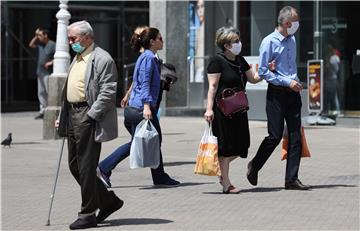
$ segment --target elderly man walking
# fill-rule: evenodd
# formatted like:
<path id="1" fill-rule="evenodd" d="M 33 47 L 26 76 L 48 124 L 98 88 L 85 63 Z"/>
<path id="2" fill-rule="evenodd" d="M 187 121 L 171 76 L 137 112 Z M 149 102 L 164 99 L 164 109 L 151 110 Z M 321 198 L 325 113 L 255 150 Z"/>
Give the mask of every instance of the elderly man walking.
<path id="1" fill-rule="evenodd" d="M 76 220 L 70 225 L 70 229 L 82 229 L 94 227 L 99 223 L 105 220 L 108 216 L 122 207 L 123 201 L 118 198 L 113 191 L 108 191 L 96 175 L 96 170 L 99 160 L 102 142 L 108 141 L 117 137 L 117 116 L 115 103 L 117 83 L 117 71 L 116 66 L 111 56 L 104 50 L 95 44 L 93 32 L 91 25 L 85 21 L 80 21 L 72 24 L 68 27 L 68 41 L 76 55 L 72 62 L 66 82 L 64 86 L 61 111 L 59 118 L 58 130 L 59 135 L 68 139 L 69 167 L 72 174 L 80 186 L 82 202 L 80 211 Z M 99 208 L 98 215 L 96 213 Z"/>
<path id="2" fill-rule="evenodd" d="M 263 39 L 260 47 L 259 76 L 264 79 L 269 83 L 267 91 L 266 106 L 266 110 L 268 121 L 268 135 L 261 144 L 254 158 L 249 162 L 248 167 L 247 178 L 252 185 L 257 185 L 258 173 L 281 140 L 284 128 L 284 120 L 286 121 L 289 137 L 289 145 L 286 169 L 285 184 L 285 189 L 290 190 L 306 190 L 310 188 L 308 185 L 303 185 L 298 178 L 298 173 L 300 164 L 301 150 L 301 107 L 302 105 L 300 93 L 302 86 L 297 74 L 296 55 L 296 43 L 294 35 L 299 26 L 299 15 L 295 8 L 290 6 L 286 6 L 280 10 L 278 18 L 278 26 L 275 31 Z M 275 70 L 271 71 L 269 68 L 268 62 L 275 60 Z"/>

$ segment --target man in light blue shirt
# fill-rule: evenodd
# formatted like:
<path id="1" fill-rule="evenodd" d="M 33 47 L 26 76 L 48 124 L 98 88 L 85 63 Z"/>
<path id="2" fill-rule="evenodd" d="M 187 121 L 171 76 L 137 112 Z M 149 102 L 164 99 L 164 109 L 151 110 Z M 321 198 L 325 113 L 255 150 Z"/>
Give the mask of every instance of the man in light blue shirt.
<path id="1" fill-rule="evenodd" d="M 258 72 L 260 77 L 266 80 L 270 84 L 278 86 L 291 87 L 291 84 L 296 87 L 299 83 L 299 89 L 293 89 L 296 91 L 300 90 L 301 86 L 300 81 L 297 75 L 296 52 L 296 41 L 294 35 L 289 35 L 286 37 L 280 33 L 278 29 L 275 29 L 275 31 L 263 39 L 260 48 L 260 52 L 259 70 Z M 276 67 L 274 71 L 270 71 L 270 70 L 267 64 L 271 61 L 275 61 Z"/>
<path id="2" fill-rule="evenodd" d="M 279 143 L 281 141 L 284 128 L 284 120 L 286 121 L 289 137 L 289 141 L 285 181 L 285 189 L 290 190 L 306 190 L 311 187 L 302 184 L 298 177 L 301 153 L 301 107 L 302 105 L 300 93 L 302 86 L 297 75 L 296 54 L 296 41 L 294 35 L 299 26 L 299 17 L 296 9 L 290 6 L 286 6 L 280 10 L 278 18 L 278 26 L 273 33 L 264 38 L 260 46 L 259 76 L 268 82 L 268 86 L 266 104 L 266 110 L 268 121 L 268 135 L 261 144 L 254 158 L 249 162 L 248 167 L 247 178 L 252 185 L 257 185 L 258 173 Z M 270 70 L 268 64 L 275 60 L 275 70 Z"/>

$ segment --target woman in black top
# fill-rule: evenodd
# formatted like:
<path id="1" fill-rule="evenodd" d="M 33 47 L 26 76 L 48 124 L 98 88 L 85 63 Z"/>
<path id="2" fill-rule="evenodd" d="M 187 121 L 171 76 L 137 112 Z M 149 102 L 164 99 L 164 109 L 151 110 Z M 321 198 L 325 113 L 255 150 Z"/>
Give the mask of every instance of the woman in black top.
<path id="1" fill-rule="evenodd" d="M 240 32 L 236 29 L 231 27 L 229 28 L 221 27 L 216 33 L 216 45 L 223 51 L 211 58 L 207 70 L 208 74 L 209 88 L 207 98 L 207 107 L 204 116 L 207 121 L 212 123 L 213 134 L 218 137 L 218 153 L 221 172 L 220 183 L 223 187 L 223 193 L 239 193 L 239 190 L 231 184 L 229 177 L 229 166 L 230 162 L 238 157 L 246 158 L 248 153 L 248 149 L 250 145 L 250 139 L 247 112 L 240 112 L 232 115 L 231 118 L 224 115 L 216 105 L 216 100 L 225 88 L 237 88 L 241 90 L 245 90 L 246 82 L 256 83 L 262 80 L 251 70 L 249 65 L 242 56 L 238 55 L 241 51 Z"/>

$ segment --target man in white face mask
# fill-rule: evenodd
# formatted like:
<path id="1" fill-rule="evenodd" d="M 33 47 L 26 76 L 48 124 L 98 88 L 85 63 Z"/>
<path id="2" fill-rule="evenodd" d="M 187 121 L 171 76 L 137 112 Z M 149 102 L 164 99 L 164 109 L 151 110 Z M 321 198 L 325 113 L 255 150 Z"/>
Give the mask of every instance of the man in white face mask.
<path id="1" fill-rule="evenodd" d="M 292 190 L 306 190 L 311 187 L 302 184 L 298 178 L 298 174 L 300 162 L 301 146 L 301 97 L 299 92 L 303 89 L 297 74 L 296 55 L 296 42 L 294 34 L 299 29 L 299 17 L 296 9 L 290 6 L 286 6 L 280 10 L 278 18 L 278 26 L 273 33 L 264 38 L 260 46 L 259 65 L 259 77 L 266 80 L 268 83 L 266 109 L 268 120 L 268 135 L 261 144 L 254 158 L 249 162 L 248 167 L 247 178 L 252 185 L 257 185 L 258 172 L 263 166 L 274 150 L 281 141 L 284 127 L 284 120 L 286 120 L 289 137 L 289 154 L 287 161 L 285 180 L 285 189 Z M 275 70 L 270 70 L 268 63 L 274 60 L 276 64 Z"/>

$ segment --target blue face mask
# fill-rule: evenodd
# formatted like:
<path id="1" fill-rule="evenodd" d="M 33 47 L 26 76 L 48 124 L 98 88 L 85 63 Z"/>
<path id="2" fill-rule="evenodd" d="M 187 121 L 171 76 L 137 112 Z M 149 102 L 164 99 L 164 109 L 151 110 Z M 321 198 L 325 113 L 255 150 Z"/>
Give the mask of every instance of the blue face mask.
<path id="1" fill-rule="evenodd" d="M 74 52 L 78 53 L 82 53 L 85 49 L 86 48 L 82 46 L 81 47 L 80 42 L 76 42 L 76 43 L 71 44 L 71 48 L 72 48 Z"/>

